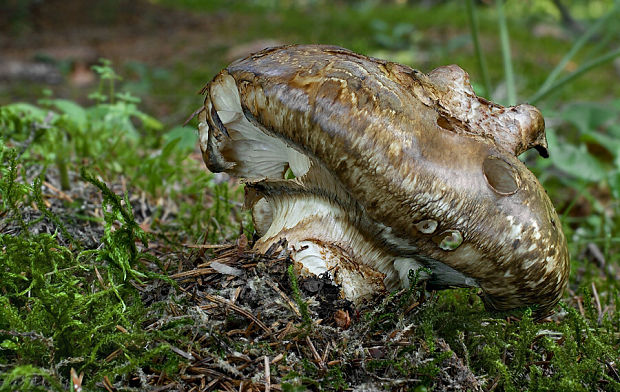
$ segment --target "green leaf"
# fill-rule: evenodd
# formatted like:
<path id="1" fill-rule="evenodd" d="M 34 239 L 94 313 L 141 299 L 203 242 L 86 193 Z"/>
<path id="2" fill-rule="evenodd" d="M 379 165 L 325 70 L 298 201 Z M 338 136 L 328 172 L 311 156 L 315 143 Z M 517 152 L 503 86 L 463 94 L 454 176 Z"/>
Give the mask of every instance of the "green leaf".
<path id="1" fill-rule="evenodd" d="M 555 167 L 570 175 L 583 180 L 592 181 L 600 181 L 607 176 L 606 170 L 597 159 L 588 152 L 586 146 L 582 144 L 578 146 L 564 142 L 560 142 L 557 137 L 556 133 L 554 129 L 547 129 L 547 136 L 549 149 L 555 153 L 550 157 Z"/>
<path id="2" fill-rule="evenodd" d="M 589 142 L 593 142 L 600 145 L 612 154 L 616 160 L 620 157 L 620 141 L 619 139 L 600 132 L 587 132 L 582 138 L 583 141 Z"/>
<path id="3" fill-rule="evenodd" d="M 55 107 L 68 116 L 69 121 L 73 122 L 79 131 L 83 131 L 87 128 L 88 124 L 88 116 L 86 110 L 75 102 L 63 99 L 55 99 L 50 101 L 50 104 Z"/>
<path id="4" fill-rule="evenodd" d="M 620 169 L 613 171 L 609 175 L 609 183 L 610 189 L 614 198 L 614 199 L 619 200 L 620 198 Z"/>
<path id="5" fill-rule="evenodd" d="M 140 98 L 133 95 L 129 92 L 122 92 L 116 94 L 116 98 L 123 101 L 136 104 L 141 102 Z"/>
<path id="6" fill-rule="evenodd" d="M 142 124 L 146 129 L 158 131 L 163 129 L 163 125 L 160 121 L 155 118 L 144 113 L 139 111 L 133 114 L 142 121 Z"/>
<path id="7" fill-rule="evenodd" d="M 167 144 L 176 139 L 178 139 L 177 149 L 181 151 L 189 151 L 193 150 L 197 142 L 198 137 L 194 129 L 189 127 L 178 126 L 173 128 L 163 136 L 164 140 Z"/>
<path id="8" fill-rule="evenodd" d="M 31 104 L 25 103 L 13 103 L 4 107 L 16 113 L 22 113 L 27 114 L 30 118 L 30 120 L 41 122 L 44 120 L 47 115 L 48 111 L 40 108 Z"/>
<path id="9" fill-rule="evenodd" d="M 19 349 L 19 345 L 13 341 L 7 339 L 0 343 L 0 348 L 10 350 L 15 350 Z"/>
<path id="10" fill-rule="evenodd" d="M 586 133 L 597 129 L 612 119 L 618 116 L 618 110 L 609 105 L 591 102 L 585 102 L 568 105 L 562 114 L 562 118 L 576 126 L 581 133 Z"/>

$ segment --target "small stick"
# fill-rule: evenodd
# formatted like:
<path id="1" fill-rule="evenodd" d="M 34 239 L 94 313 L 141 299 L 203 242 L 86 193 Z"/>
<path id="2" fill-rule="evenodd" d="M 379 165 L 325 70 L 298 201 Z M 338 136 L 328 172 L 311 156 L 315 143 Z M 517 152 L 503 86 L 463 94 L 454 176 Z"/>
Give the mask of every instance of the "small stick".
<path id="1" fill-rule="evenodd" d="M 205 108 L 203 105 L 202 107 L 196 110 L 186 119 L 182 125 L 184 127 L 196 116 L 200 114 L 201 112 L 205 110 Z"/>
<path id="2" fill-rule="evenodd" d="M 252 320 L 262 329 L 269 335 L 273 335 L 271 329 L 265 325 L 262 321 L 252 314 L 236 305 L 225 299 L 221 297 L 208 294 L 207 293 L 204 297 L 208 300 L 215 303 L 229 307 L 233 310 Z"/>
<path id="3" fill-rule="evenodd" d="M 101 275 L 96 266 L 94 266 L 94 268 L 97 278 L 99 282 L 103 288 L 107 288 L 105 284 Z"/>
<path id="4" fill-rule="evenodd" d="M 172 275 L 171 274 L 170 278 L 175 279 L 193 277 L 197 277 L 205 275 L 214 274 L 215 272 L 216 271 L 211 268 L 200 268 L 202 269 L 198 269 L 180 272 Z"/>
<path id="5" fill-rule="evenodd" d="M 120 325 L 116 325 L 115 328 L 121 332 L 127 334 L 128 332 L 128 330 Z"/>
<path id="6" fill-rule="evenodd" d="M 598 324 L 601 324 L 604 313 L 603 313 L 600 301 L 596 287 L 594 283 L 592 281 L 591 285 L 594 298 L 598 313 L 598 318 L 597 320 Z"/>
<path id="7" fill-rule="evenodd" d="M 50 189 L 55 192 L 60 196 L 60 198 L 65 200 L 69 202 L 73 202 L 74 201 L 71 197 L 61 190 L 57 188 L 48 182 L 44 180 L 43 184 Z"/>
<path id="8" fill-rule="evenodd" d="M 109 362 L 111 361 L 118 356 L 118 355 L 122 353 L 122 350 L 123 349 L 119 348 L 108 355 L 104 360 L 105 362 Z"/>
<path id="9" fill-rule="evenodd" d="M 113 392 L 114 391 L 114 387 L 113 386 L 109 380 L 110 379 L 106 376 L 103 376 L 103 385 L 109 392 Z"/>
<path id="10" fill-rule="evenodd" d="M 194 356 L 192 354 L 182 350 L 174 346 L 170 346 L 170 349 L 177 354 L 184 358 L 188 360 L 195 360 Z"/>
<path id="11" fill-rule="evenodd" d="M 273 360 L 271 360 L 271 364 L 274 364 L 278 362 L 283 359 L 283 354 L 281 353 L 276 356 L 275 356 Z"/>
<path id="12" fill-rule="evenodd" d="M 321 369 L 325 369 L 325 365 L 322 360 L 322 359 L 315 348 L 309 336 L 306 336 L 306 341 L 310 348 L 315 360 Z"/>
<path id="13" fill-rule="evenodd" d="M 277 337 L 278 340 L 283 340 L 284 338 L 288 333 L 291 329 L 293 325 L 293 321 L 289 321 L 285 327 L 281 330 Z"/>
<path id="14" fill-rule="evenodd" d="M 238 299 L 242 289 L 241 287 L 237 287 L 237 288 L 234 293 L 232 301 L 233 304 L 235 304 L 237 300 Z"/>
<path id="15" fill-rule="evenodd" d="M 70 373 L 74 389 L 75 392 L 82 392 L 82 382 L 84 374 L 82 371 L 78 377 L 77 373 L 73 367 L 72 367 L 70 371 Z"/>
<path id="16" fill-rule="evenodd" d="M 224 248 L 232 246 L 231 244 L 183 244 L 184 247 L 200 249 L 215 249 Z"/>
<path id="17" fill-rule="evenodd" d="M 325 363 L 327 359 L 330 348 L 330 342 L 328 342 L 325 348 L 321 361 L 323 363 Z"/>
<path id="18" fill-rule="evenodd" d="M 585 314 L 583 306 L 581 297 L 577 296 L 576 298 L 575 296 L 577 303 L 581 316 L 585 316 Z"/>
<path id="19" fill-rule="evenodd" d="M 265 377 L 265 392 L 270 392 L 271 387 L 270 378 L 270 363 L 269 359 L 267 355 L 264 356 Z"/>
<path id="20" fill-rule="evenodd" d="M 220 378 L 214 378 L 207 386 L 206 384 L 205 390 L 211 390 L 212 387 L 216 385 L 216 384 L 222 380 L 221 376 Z"/>
<path id="21" fill-rule="evenodd" d="M 269 279 L 265 279 L 266 283 L 284 299 L 292 310 L 296 315 L 297 317 L 301 317 L 301 314 L 293 302 L 277 285 L 277 284 Z"/>

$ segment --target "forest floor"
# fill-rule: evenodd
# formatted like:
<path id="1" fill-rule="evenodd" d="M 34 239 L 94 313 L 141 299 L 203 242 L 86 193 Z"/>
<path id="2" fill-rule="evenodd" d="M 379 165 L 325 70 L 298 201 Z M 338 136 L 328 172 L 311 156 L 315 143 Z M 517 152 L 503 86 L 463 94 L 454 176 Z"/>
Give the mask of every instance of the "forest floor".
<path id="1" fill-rule="evenodd" d="M 572 256 L 571 282 L 563 300 L 552 316 L 535 322 L 529 309 L 508 315 L 486 312 L 476 290 L 426 291 L 423 282 L 356 308 L 338 297 L 338 289 L 324 279 L 298 279 L 288 271 L 291 263 L 283 242 L 263 255 L 251 251 L 255 235 L 249 215 L 242 208 L 243 189 L 233 180 L 205 172 L 193 129 L 180 124 L 203 103 L 198 91 L 216 72 L 231 61 L 263 47 L 283 43 L 321 42 L 338 44 L 368 54 L 410 63 L 425 71 L 449 61 L 476 73 L 463 9 L 445 6 L 428 9 L 341 7 L 322 11 L 310 8 L 281 11 L 270 8 L 207 8 L 197 11 L 138 1 L 85 2 L 49 0 L 0 16 L 0 106 L 1 175 L 0 244 L 0 391 L 21 390 L 128 390 L 181 391 L 424 390 L 619 390 L 620 318 L 616 310 L 619 299 L 618 203 L 613 180 L 563 179 L 564 172 L 537 162 L 533 165 L 563 218 Z M 537 67 L 551 67 L 570 46 L 571 34 L 560 27 L 534 20 L 513 33 L 521 92 L 531 94 L 544 78 Z M 589 115 L 613 119 L 597 126 L 596 131 L 610 135 L 618 107 L 608 81 L 618 77 L 618 69 L 612 64 L 558 93 L 546 107 L 553 125 L 568 123 L 553 116 L 566 108 L 556 102 L 603 101 Z M 586 151 L 602 153 L 601 166 L 618 158 L 590 136 Z M 490 52 L 498 49 L 493 28 L 483 24 L 483 43 Z M 101 58 L 110 59 L 122 80 L 96 70 Z M 492 80 L 501 79 L 501 57 L 489 58 Z M 505 87 L 499 81 L 486 95 L 506 99 Z M 63 155 L 66 159 L 69 188 L 63 185 Z M 14 102 L 27 102 L 43 110 L 10 106 Z"/>

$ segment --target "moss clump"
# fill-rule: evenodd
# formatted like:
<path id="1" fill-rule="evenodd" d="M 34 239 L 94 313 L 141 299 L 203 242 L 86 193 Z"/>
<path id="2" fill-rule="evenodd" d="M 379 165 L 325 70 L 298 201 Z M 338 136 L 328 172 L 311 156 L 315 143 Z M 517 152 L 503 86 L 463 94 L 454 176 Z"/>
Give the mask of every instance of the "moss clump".
<path id="1" fill-rule="evenodd" d="M 62 246 L 54 235 L 44 234 L 0 235 L 0 363 L 4 364 L 0 373 L 0 390 L 67 390 L 71 367 L 87 374 L 83 385 L 92 388 L 107 375 L 112 382 L 119 377 L 126 378 L 142 366 L 175 374 L 178 368 L 179 357 L 173 354 L 167 342 L 175 341 L 180 335 L 164 323 L 160 329 L 146 330 L 143 325 L 162 311 L 154 306 L 146 311 L 137 278 L 156 277 L 155 273 L 144 270 L 137 261 L 145 254 L 136 248 L 135 242 L 137 238 L 146 240 L 146 235 L 136 224 L 130 209 L 123 207 L 118 196 L 114 195 L 104 184 L 84 176 L 94 181 L 104 193 L 105 226 L 106 230 L 102 240 L 104 246 L 97 250 L 83 251 Z"/>
<path id="2" fill-rule="evenodd" d="M 620 355 L 620 333 L 617 312 L 606 313 L 601 319 L 591 303 L 592 294 L 586 289 L 578 294 L 584 303 L 584 314 L 565 303 L 561 303 L 562 312 L 553 321 L 537 322 L 533 319 L 531 310 L 526 310 L 518 317 L 497 318 L 497 314 L 485 314 L 478 299 L 467 301 L 469 290 L 459 290 L 441 293 L 435 307 L 421 314 L 422 325 L 428 324 L 435 339 L 445 338 L 458 356 L 466 358 L 474 374 L 487 374 L 486 386 L 511 391 L 527 390 L 532 391 L 570 390 L 579 391 L 602 390 L 620 390 L 620 381 L 612 366 Z M 608 299 L 607 307 L 613 309 L 619 298 L 615 291 Z"/>

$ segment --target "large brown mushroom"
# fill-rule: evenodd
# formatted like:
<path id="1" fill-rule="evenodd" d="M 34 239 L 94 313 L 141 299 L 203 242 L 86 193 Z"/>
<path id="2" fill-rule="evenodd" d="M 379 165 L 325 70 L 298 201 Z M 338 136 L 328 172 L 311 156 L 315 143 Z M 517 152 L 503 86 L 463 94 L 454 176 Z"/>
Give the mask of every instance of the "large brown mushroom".
<path id="1" fill-rule="evenodd" d="M 227 172 L 246 181 L 246 201 L 252 209 L 256 231 L 261 237 L 254 246 L 259 252 L 285 237 L 299 274 L 329 273 L 347 298 L 356 303 L 379 293 L 408 285 L 408 271 L 427 267 L 432 272 L 423 275 L 431 287 L 481 287 L 488 308 L 503 310 L 537 304 L 543 314 L 557 303 L 567 282 L 569 263 L 566 243 L 557 214 L 540 183 L 516 156 L 532 147 L 547 157 L 544 121 L 540 112 L 530 104 L 505 108 L 474 95 L 466 73 L 456 65 L 441 67 L 427 74 L 402 65 L 363 56 L 338 47 L 310 45 L 270 48 L 235 62 L 218 74 L 205 88 L 206 99 L 199 120 L 200 144 L 207 167 L 214 172 Z"/>

